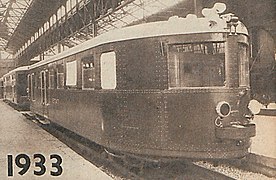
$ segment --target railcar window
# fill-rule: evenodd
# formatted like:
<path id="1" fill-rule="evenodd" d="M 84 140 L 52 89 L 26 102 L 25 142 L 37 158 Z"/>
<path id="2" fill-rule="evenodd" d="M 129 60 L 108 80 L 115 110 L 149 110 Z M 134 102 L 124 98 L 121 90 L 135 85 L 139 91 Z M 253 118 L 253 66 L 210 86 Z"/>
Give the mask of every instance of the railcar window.
<path id="1" fill-rule="evenodd" d="M 115 89 L 117 84 L 116 75 L 116 56 L 115 52 L 107 52 L 109 53 L 104 53 L 102 54 L 100 59 L 101 65 L 101 85 L 102 89 Z"/>
<path id="2" fill-rule="evenodd" d="M 12 81 L 12 86 L 15 86 L 16 84 L 16 78 L 15 80 L 14 75 Z"/>
<path id="3" fill-rule="evenodd" d="M 8 77 L 5 77 L 4 81 L 6 82 L 3 82 L 7 85 L 9 81 Z"/>
<path id="4" fill-rule="evenodd" d="M 41 86 L 41 92 L 40 90 L 41 96 L 41 103 L 46 104 L 47 104 L 48 100 L 47 102 L 47 89 L 49 85 L 48 84 L 47 72 L 45 71 L 41 71 L 40 74 L 41 79 L 40 77 L 41 82 L 40 80 Z"/>
<path id="5" fill-rule="evenodd" d="M 37 72 L 34 77 L 36 83 L 35 84 L 36 89 L 41 89 L 41 78 L 39 74 Z"/>
<path id="6" fill-rule="evenodd" d="M 177 44 L 173 44 L 169 46 L 168 66 L 169 70 L 169 83 L 170 88 L 191 87 L 205 87 L 220 86 L 224 86 L 225 76 L 225 49 L 224 42 L 205 42 L 203 43 Z"/>
<path id="7" fill-rule="evenodd" d="M 27 78 L 28 84 L 28 86 L 27 91 L 29 99 L 31 100 L 31 74 L 28 74 Z"/>
<path id="8" fill-rule="evenodd" d="M 15 75 L 11 75 L 10 77 L 12 85 L 13 86 L 15 86 L 15 80 L 16 82 L 15 77 Z"/>
<path id="9" fill-rule="evenodd" d="M 32 73 L 31 76 L 31 87 L 30 92 L 31 90 L 31 96 L 32 100 L 35 100 L 35 90 L 36 84 L 39 84 L 37 83 L 36 82 L 36 77 L 34 73 Z"/>
<path id="10" fill-rule="evenodd" d="M 64 66 L 61 62 L 61 64 L 57 64 L 57 88 L 60 89 L 64 88 Z"/>
<path id="11" fill-rule="evenodd" d="M 43 88 L 44 94 L 43 93 L 44 99 L 44 103 L 47 104 L 51 101 L 48 100 L 50 100 L 50 96 L 48 95 L 49 83 L 49 72 L 50 71 L 46 70 L 43 72 L 44 80 L 43 78 L 44 90 Z"/>
<path id="12" fill-rule="evenodd" d="M 82 83 L 83 89 L 94 89 L 95 87 L 95 64 L 93 56 L 87 56 L 89 57 L 84 57 L 82 60 Z"/>
<path id="13" fill-rule="evenodd" d="M 40 80 L 41 85 L 41 89 L 44 89 L 45 88 L 45 84 L 44 81 L 45 83 L 44 77 L 45 79 L 44 71 L 43 71 L 41 72 L 40 73 L 40 78 L 41 82 Z"/>
<path id="14" fill-rule="evenodd" d="M 53 68 L 52 67 L 49 71 L 49 81 L 50 81 L 49 85 L 49 89 L 56 89 L 57 87 L 57 73 L 55 69 Z"/>
<path id="15" fill-rule="evenodd" d="M 71 62 L 67 62 L 66 65 L 66 86 L 76 86 L 77 84 L 77 61 L 73 61 Z"/>
<path id="16" fill-rule="evenodd" d="M 244 86 L 248 87 L 249 85 L 249 57 L 248 48 L 247 44 L 241 43 L 239 43 L 239 51 L 238 55 L 239 59 L 239 77 L 240 75 L 239 82 L 240 86 Z"/>

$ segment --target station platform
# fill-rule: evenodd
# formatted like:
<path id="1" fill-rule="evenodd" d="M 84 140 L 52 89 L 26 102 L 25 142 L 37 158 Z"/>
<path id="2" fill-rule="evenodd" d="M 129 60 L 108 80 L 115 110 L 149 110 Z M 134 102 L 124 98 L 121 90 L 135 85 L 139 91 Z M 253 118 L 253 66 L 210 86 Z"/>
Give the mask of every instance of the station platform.
<path id="1" fill-rule="evenodd" d="M 261 110 L 259 114 L 261 115 L 268 116 L 276 116 L 276 103 L 271 103 L 266 107 L 261 108 Z"/>
<path id="2" fill-rule="evenodd" d="M 86 160 L 56 138 L 41 128 L 31 121 L 26 119 L 20 112 L 16 111 L 0 100 L 0 180 L 11 179 L 62 179 L 77 179 L 82 180 L 103 179 L 113 179 L 95 166 Z M 23 157 L 16 165 L 16 157 L 20 154 L 26 154 L 30 159 L 30 165 L 27 172 L 23 175 L 17 173 L 21 171 L 20 164 L 27 164 Z M 59 155 L 62 159 L 61 168 L 62 166 L 62 173 L 58 176 L 51 175 L 51 172 L 58 172 L 57 168 L 52 163 L 58 162 L 57 158 L 50 159 L 50 155 L 54 154 Z M 45 157 L 45 163 L 42 163 L 45 168 L 45 172 L 42 176 L 34 175 L 34 171 L 41 171 L 41 168 L 35 164 L 40 162 L 40 158 L 34 158 L 34 154 L 40 154 Z M 8 155 L 11 155 L 13 159 L 10 165 L 11 169 L 13 169 L 12 176 L 8 176 Z"/>
<path id="3" fill-rule="evenodd" d="M 267 175 L 267 176 L 276 178 L 276 117 L 275 113 L 276 111 L 275 104 L 274 104 L 269 107 L 264 110 L 266 111 L 260 112 L 263 114 L 259 115 L 256 115 L 253 121 L 256 125 L 256 136 L 252 138 L 252 143 L 250 148 L 250 152 L 251 152 L 247 157 L 246 159 L 248 168 L 249 169 L 256 172 Z"/>
<path id="4" fill-rule="evenodd" d="M 255 154 L 257 154 L 268 157 L 275 158 L 276 161 L 276 116 L 275 116 L 256 115 L 253 121 L 256 125 L 256 136 L 252 138 L 251 152 Z"/>

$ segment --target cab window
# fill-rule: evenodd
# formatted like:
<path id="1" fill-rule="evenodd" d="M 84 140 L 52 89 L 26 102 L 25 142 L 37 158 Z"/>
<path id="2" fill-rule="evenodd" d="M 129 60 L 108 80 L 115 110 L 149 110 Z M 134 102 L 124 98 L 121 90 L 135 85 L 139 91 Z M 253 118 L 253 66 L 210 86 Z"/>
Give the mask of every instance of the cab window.
<path id="1" fill-rule="evenodd" d="M 225 46 L 224 42 L 204 42 L 200 43 L 195 43 L 173 44 L 169 45 L 168 67 L 169 75 L 169 88 L 198 87 L 203 87 L 224 86 L 225 76 Z"/>

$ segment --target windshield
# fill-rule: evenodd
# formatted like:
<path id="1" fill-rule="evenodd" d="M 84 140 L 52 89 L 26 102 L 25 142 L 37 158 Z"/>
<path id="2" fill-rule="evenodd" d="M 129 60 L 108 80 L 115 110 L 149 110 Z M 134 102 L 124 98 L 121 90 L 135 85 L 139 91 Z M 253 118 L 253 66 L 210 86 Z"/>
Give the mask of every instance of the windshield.
<path id="1" fill-rule="evenodd" d="M 168 61 L 169 75 L 169 88 L 194 87 L 205 87 L 220 86 L 224 86 L 225 76 L 225 46 L 224 42 L 203 42 L 205 43 L 173 44 L 169 45 Z"/>

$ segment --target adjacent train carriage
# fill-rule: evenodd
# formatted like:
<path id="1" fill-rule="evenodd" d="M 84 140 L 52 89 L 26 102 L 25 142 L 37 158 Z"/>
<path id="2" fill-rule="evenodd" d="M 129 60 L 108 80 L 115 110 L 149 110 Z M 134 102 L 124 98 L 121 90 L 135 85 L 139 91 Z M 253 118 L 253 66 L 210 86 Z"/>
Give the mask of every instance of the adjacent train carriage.
<path id="1" fill-rule="evenodd" d="M 21 110 L 28 110 L 30 105 L 28 98 L 28 94 L 27 90 L 28 86 L 27 79 L 28 70 L 28 66 L 22 66 L 24 67 L 19 67 L 11 71 L 4 75 L 3 76 L 3 99 L 8 102 L 15 106 L 17 108 Z"/>
<path id="2" fill-rule="evenodd" d="M 253 37 L 251 38 L 252 44 L 252 57 L 250 63 L 250 69 L 251 91 L 255 98 L 267 107 L 271 103 L 276 102 L 276 67 L 275 52 L 275 48 L 274 50 L 275 44 L 272 35 L 264 30 L 260 29 L 255 29 L 252 33 Z"/>
<path id="3" fill-rule="evenodd" d="M 144 157 L 165 158 L 230 158 L 246 156 L 250 144 L 250 137 L 255 136 L 255 125 L 250 122 L 253 116 L 250 106 L 249 71 L 249 45 L 247 31 L 243 24 L 230 16 L 227 23 L 227 18 L 223 19 L 218 16 L 198 18 L 194 15 L 190 15 L 185 18 L 172 17 L 167 21 L 148 23 L 125 28 L 106 33 L 47 60 L 31 65 L 28 78 L 32 111 L 82 136 L 103 146 L 109 151 Z"/>

